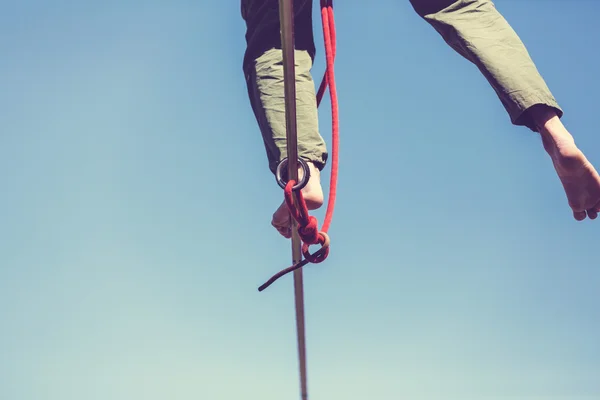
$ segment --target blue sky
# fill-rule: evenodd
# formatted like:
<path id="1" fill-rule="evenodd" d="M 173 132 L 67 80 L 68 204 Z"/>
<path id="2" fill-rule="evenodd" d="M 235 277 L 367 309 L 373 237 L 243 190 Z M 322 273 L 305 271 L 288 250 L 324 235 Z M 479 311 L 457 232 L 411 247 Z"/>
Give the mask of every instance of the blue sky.
<path id="1" fill-rule="evenodd" d="M 58 2 L 24 1 L 4 4 L 0 20 L 0 166 L 3 192 L 0 203 L 0 399 L 13 400 L 297 399 L 299 395 L 292 282 L 288 276 L 260 295 L 256 286 L 290 262 L 290 245 L 269 226 L 270 216 L 284 195 L 269 173 L 260 135 L 247 99 L 241 69 L 245 27 L 239 13 L 239 2 L 170 1 L 166 2 Z M 451 399 L 572 400 L 600 398 L 600 345 L 598 236 L 600 221 L 576 223 L 538 137 L 524 128 L 511 126 L 502 106 L 478 70 L 452 51 L 405 1 L 381 0 L 368 7 L 365 1 L 348 0 L 336 6 L 338 34 L 337 80 L 340 99 L 341 143 L 338 204 L 331 229 L 332 247 L 328 261 L 305 270 L 310 399 Z M 522 38 L 565 113 L 564 121 L 590 160 L 600 167 L 600 140 L 596 126 L 600 62 L 595 43 L 600 36 L 599 1 L 512 1 L 496 4 Z M 324 63 L 319 20 L 315 19 L 318 55 L 314 70 L 320 78 Z M 321 114 L 322 133 L 330 144 L 329 102 L 325 100 Z"/>

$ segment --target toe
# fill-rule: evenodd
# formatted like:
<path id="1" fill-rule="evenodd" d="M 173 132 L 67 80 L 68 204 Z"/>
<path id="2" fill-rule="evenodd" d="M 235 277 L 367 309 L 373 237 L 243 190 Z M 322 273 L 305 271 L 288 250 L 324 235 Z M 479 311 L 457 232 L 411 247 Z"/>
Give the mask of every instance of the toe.
<path id="1" fill-rule="evenodd" d="M 288 228 L 280 228 L 282 229 L 278 229 L 281 235 L 287 239 L 290 239 L 291 237 L 291 230 Z"/>
<path id="2" fill-rule="evenodd" d="M 283 236 L 288 239 L 291 238 L 291 231 L 290 227 L 283 225 L 278 224 L 274 222 L 271 222 L 272 226 Z"/>
<path id="3" fill-rule="evenodd" d="M 575 211 L 573 212 L 574 218 L 578 221 L 583 221 L 586 217 L 586 212 L 584 211 Z"/>
<path id="4" fill-rule="evenodd" d="M 590 209 L 586 211 L 589 218 L 593 220 L 597 218 L 598 214 L 599 213 L 595 210 L 597 209 Z"/>

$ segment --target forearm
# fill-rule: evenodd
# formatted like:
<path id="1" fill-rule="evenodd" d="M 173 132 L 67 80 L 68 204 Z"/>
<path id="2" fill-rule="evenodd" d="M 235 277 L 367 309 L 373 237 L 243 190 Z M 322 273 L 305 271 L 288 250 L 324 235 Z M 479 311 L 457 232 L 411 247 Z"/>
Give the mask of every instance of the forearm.
<path id="1" fill-rule="evenodd" d="M 454 2 L 447 0 L 410 0 L 416 11 L 437 30 L 446 42 L 461 55 L 476 65 L 496 92 L 514 124 L 527 126 L 533 130 L 538 130 L 529 110 L 536 105 L 544 105 L 552 108 L 558 116 L 562 116 L 562 111 L 541 76 L 520 38 L 496 8 L 491 0 L 459 0 Z"/>

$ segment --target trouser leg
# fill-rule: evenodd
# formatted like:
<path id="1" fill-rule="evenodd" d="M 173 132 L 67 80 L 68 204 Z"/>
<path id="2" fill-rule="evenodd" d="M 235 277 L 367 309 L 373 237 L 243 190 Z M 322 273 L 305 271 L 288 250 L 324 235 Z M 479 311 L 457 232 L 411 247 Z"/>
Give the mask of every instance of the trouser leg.
<path id="1" fill-rule="evenodd" d="M 510 117 L 512 123 L 516 125 L 524 125 L 535 131 L 537 129 L 528 111 L 534 106 L 544 105 L 553 108 L 560 117 L 563 113 L 536 67 L 524 45 L 516 33 L 490 0 L 410 0 L 417 13 L 436 29 L 447 43 L 460 54 L 478 67 L 495 91 Z"/>
<path id="2" fill-rule="evenodd" d="M 278 163 L 287 156 L 283 61 L 279 35 L 278 1 L 274 0 L 244 0 L 242 4 L 243 14 L 247 24 L 247 59 L 244 66 L 249 98 L 261 132 L 266 151 L 270 169 L 274 172 Z M 311 0 L 295 1 L 295 32 L 296 40 L 295 63 L 296 101 L 298 154 L 300 158 L 312 162 L 320 169 L 324 167 L 328 157 L 326 145 L 319 132 L 315 87 L 311 72 L 313 61 L 314 47 L 312 35 Z"/>

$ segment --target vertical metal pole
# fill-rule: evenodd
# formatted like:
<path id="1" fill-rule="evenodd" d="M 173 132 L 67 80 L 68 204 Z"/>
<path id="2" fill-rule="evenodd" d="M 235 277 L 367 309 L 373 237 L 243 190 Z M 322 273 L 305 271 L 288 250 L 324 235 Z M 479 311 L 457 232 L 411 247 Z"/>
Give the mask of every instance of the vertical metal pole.
<path id="1" fill-rule="evenodd" d="M 294 11 L 293 0 L 279 0 L 280 25 L 283 60 L 285 107 L 287 138 L 288 178 L 298 182 L 297 122 L 296 110 L 295 62 L 294 52 L 295 48 L 294 31 Z M 307 382 L 304 302 L 302 269 L 294 270 L 294 285 L 299 362 L 301 399 L 308 400 Z M 292 217 L 292 263 L 296 264 L 302 260 L 301 241 L 297 229 L 297 223 Z"/>

